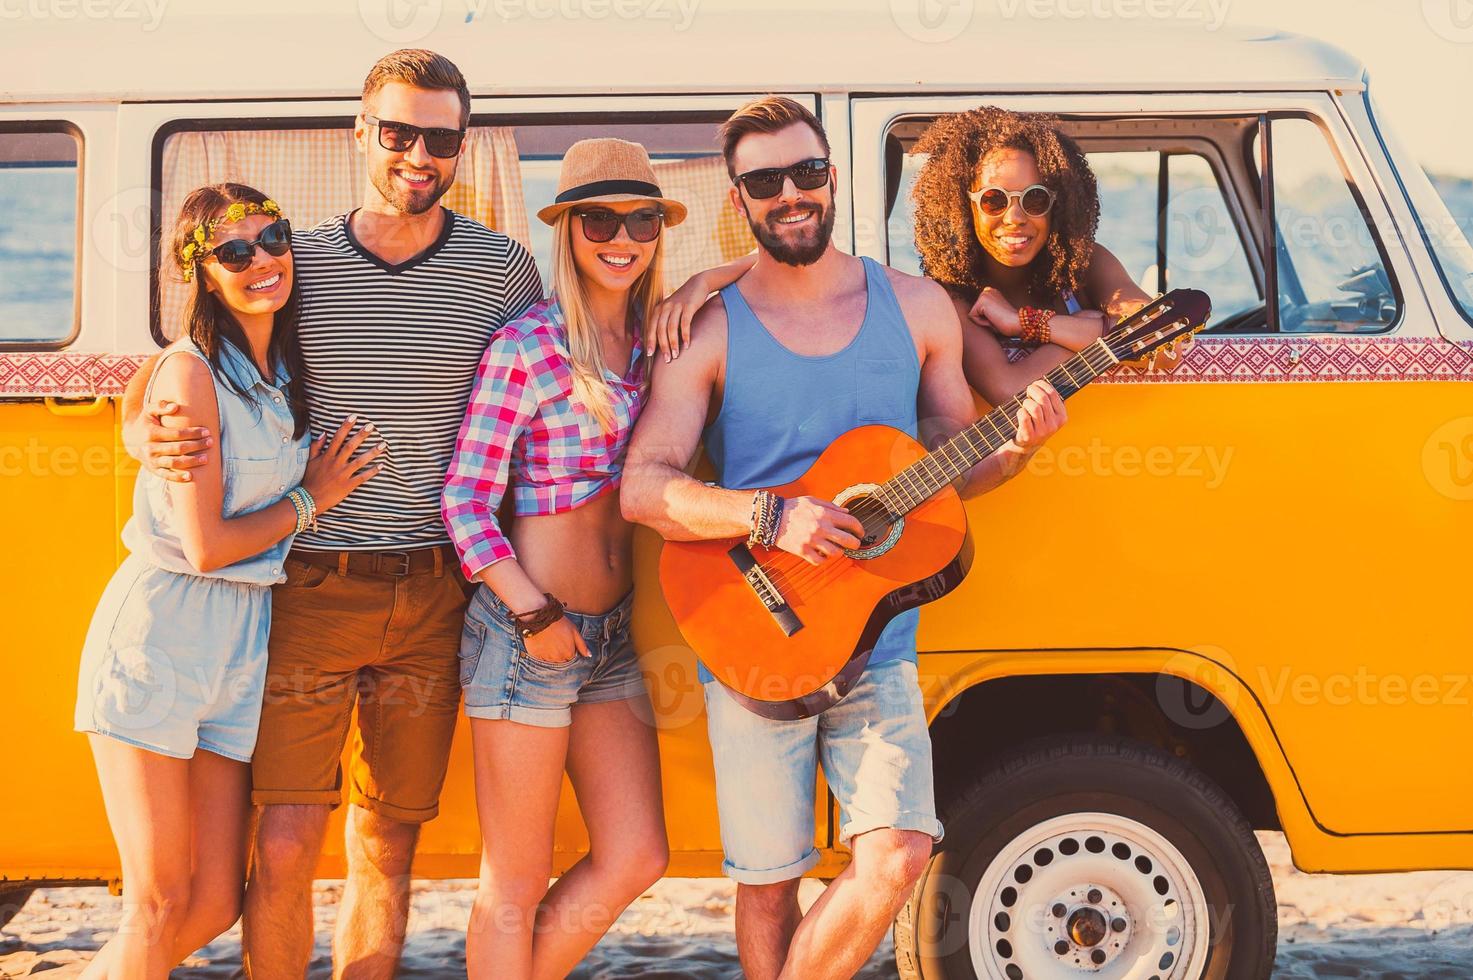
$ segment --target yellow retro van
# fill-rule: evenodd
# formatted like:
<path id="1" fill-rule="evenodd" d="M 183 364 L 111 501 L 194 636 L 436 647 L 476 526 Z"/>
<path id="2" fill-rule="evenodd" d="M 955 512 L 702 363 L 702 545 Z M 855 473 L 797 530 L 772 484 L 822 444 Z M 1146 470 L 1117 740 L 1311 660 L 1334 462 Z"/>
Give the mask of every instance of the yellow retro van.
<path id="1" fill-rule="evenodd" d="M 947 836 L 894 932 L 904 978 L 1266 977 L 1275 951 L 1275 900 L 1253 829 L 1283 830 L 1299 868 L 1333 873 L 1473 867 L 1473 785 L 1449 759 L 1473 729 L 1473 663 L 1457 544 L 1473 524 L 1473 255 L 1427 178 L 1396 144 L 1356 60 L 1312 39 L 1243 29 L 998 17 L 933 23 L 881 0 L 815 12 L 709 12 L 686 4 L 398 6 L 365 2 L 336 13 L 253 11 L 7 20 L 0 49 L 0 471 L 4 806 L 0 806 L 0 903 L 11 915 L 34 887 L 117 881 L 118 868 L 85 738 L 70 732 L 78 654 L 94 602 L 118 562 L 135 467 L 120 448 L 118 396 L 139 362 L 171 338 L 180 299 L 158 275 L 157 233 L 191 187 L 230 177 L 267 189 L 301 225 L 354 207 L 364 179 L 349 134 L 366 68 L 392 47 L 429 46 L 455 59 L 472 83 L 474 128 L 448 205 L 524 241 L 545 266 L 550 242 L 527 214 L 551 198 L 561 155 L 578 138 L 612 134 L 646 144 L 669 194 L 690 204 L 691 219 L 670 232 L 671 282 L 750 249 L 746 226 L 729 211 L 714 127 L 740 103 L 773 90 L 803 101 L 825 121 L 840 177 L 836 233 L 841 247 L 916 272 L 908 188 L 921 161 L 907 151 L 936 116 L 984 103 L 1056 113 L 1088 153 L 1101 183 L 1101 238 L 1150 292 L 1189 284 L 1213 295 L 1213 322 L 1171 369 L 1111 374 L 1070 401 L 1070 422 L 1016 481 L 967 505 L 977 560 L 964 585 L 923 611 L 919 655 Z M 654 586 L 639 590 L 636 634 L 657 707 L 674 876 L 719 875 L 721 846 L 695 665 Z M 439 817 L 424 828 L 417 874 L 473 878 L 479 853 L 467 738 L 460 734 Z M 557 866 L 566 869 L 588 843 L 571 792 L 558 817 Z M 846 863 L 823 793 L 813 819 L 823 879 Z M 639 539 L 644 583 L 653 583 L 658 540 Z M 342 854 L 330 851 L 320 873 L 341 875 Z M 990 58 L 1029 46 L 1046 58 Z"/>

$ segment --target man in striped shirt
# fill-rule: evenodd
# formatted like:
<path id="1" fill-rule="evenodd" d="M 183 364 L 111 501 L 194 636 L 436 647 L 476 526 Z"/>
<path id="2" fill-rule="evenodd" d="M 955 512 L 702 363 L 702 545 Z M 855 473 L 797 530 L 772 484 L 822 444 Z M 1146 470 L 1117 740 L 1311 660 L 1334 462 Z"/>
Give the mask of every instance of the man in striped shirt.
<path id="1" fill-rule="evenodd" d="M 295 237 L 292 248 L 303 301 L 298 332 L 313 434 L 334 431 L 346 417 L 368 426 L 388 445 L 380 472 L 296 539 L 275 587 L 267 686 L 253 768 L 253 798 L 258 815 L 245 908 L 245 969 L 253 976 L 304 976 L 312 949 L 311 885 L 330 810 L 342 802 L 342 754 L 353 708 L 360 722 L 348 770 L 347 879 L 334 941 L 335 975 L 350 966 L 357 977 L 391 977 L 398 963 L 407 916 L 410 866 L 420 824 L 436 815 L 460 696 L 457 653 L 468 591 L 440 514 L 440 494 L 481 357 L 493 333 L 541 297 L 541 283 L 531 257 L 520 244 L 437 204 L 453 182 L 470 111 L 469 89 L 455 65 L 430 51 L 402 50 L 384 57 L 369 72 L 355 132 L 369 175 L 362 206 Z M 146 466 L 182 481 L 217 443 L 200 430 L 166 427 L 170 406 L 141 404 L 152 362 L 130 384 L 124 403 L 126 440 Z"/>

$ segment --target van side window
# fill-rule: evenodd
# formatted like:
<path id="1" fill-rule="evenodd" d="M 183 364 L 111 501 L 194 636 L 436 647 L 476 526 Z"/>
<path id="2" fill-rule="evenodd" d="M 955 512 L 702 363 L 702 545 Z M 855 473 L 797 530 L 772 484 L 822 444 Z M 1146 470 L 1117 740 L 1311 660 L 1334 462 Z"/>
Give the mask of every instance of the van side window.
<path id="1" fill-rule="evenodd" d="M 666 288 L 677 289 L 690 274 L 724 263 L 756 247 L 747 227 L 726 201 L 730 183 L 716 143 L 716 128 L 726 113 L 671 113 L 659 122 L 621 121 L 618 114 L 548 116 L 546 122 L 520 115 L 507 126 L 494 117 L 473 117 L 454 184 L 442 199 L 444 205 L 517 239 L 533 253 L 546 288 L 551 288 L 552 229 L 536 218 L 536 211 L 554 200 L 562 156 L 574 141 L 594 136 L 616 136 L 645 144 L 665 196 L 688 205 L 687 221 L 669 231 L 665 247 Z M 274 197 L 300 230 L 358 206 L 366 175 L 349 127 L 318 118 L 293 129 L 209 129 L 210 121 L 179 122 L 164 137 L 158 179 L 162 211 L 156 219 L 165 236 L 187 192 L 201 185 L 226 179 L 247 183 Z M 153 331 L 161 344 L 173 339 L 179 331 L 186 290 L 166 256 L 161 256 L 158 274 L 160 310 Z"/>
<path id="2" fill-rule="evenodd" d="M 620 122 L 617 115 L 606 114 L 586 121 L 518 124 L 512 130 L 518 152 L 523 205 L 529 220 L 530 249 L 545 283 L 550 290 L 553 229 L 536 218 L 536 211 L 554 201 L 562 158 L 573 143 L 586 138 L 615 137 L 641 143 L 649 153 L 662 194 L 687 206 L 688 216 L 682 224 L 665 232 L 664 268 L 667 291 L 678 289 L 693 274 L 725 263 L 757 247 L 745 220 L 731 208 L 728 200 L 729 178 L 716 141 L 716 129 L 726 113 L 707 118 L 672 114 L 669 122 Z"/>
<path id="3" fill-rule="evenodd" d="M 74 338 L 79 324 L 77 293 L 79 254 L 78 216 L 80 140 L 64 124 L 26 123 L 0 130 L 0 246 L 0 346 L 60 347 Z"/>
<path id="4" fill-rule="evenodd" d="M 1183 285 L 1203 289 L 1213 297 L 1215 323 L 1230 315 L 1262 307 L 1262 294 L 1250 266 L 1246 242 L 1231 214 L 1219 179 L 1208 159 L 1197 153 L 1148 150 L 1087 151 L 1087 155 L 1098 182 L 1101 210 L 1096 240 L 1118 257 L 1136 282 L 1150 294 Z M 916 175 L 925 162 L 924 155 L 908 154 L 892 167 L 898 166 L 898 188 L 886 222 L 890 265 L 907 273 L 921 275 L 920 260 L 914 244 L 914 206 L 911 195 Z M 1159 261 L 1157 214 L 1163 188 L 1166 202 L 1164 271 Z M 890 137 L 919 135 L 927 123 L 908 120 L 896 125 Z M 1167 170 L 1164 189 L 1160 178 L 1163 159 Z M 894 181 L 894 173 L 887 170 L 887 179 Z"/>
<path id="5" fill-rule="evenodd" d="M 1296 117 L 1277 117 L 1270 120 L 1275 227 L 1279 327 L 1282 332 L 1378 332 L 1388 329 L 1397 317 L 1398 303 L 1376 236 L 1327 137 L 1313 121 Z M 1256 136 L 1252 158 L 1256 166 L 1261 157 Z"/>
<path id="6" fill-rule="evenodd" d="M 1180 287 L 1200 288 L 1212 297 L 1213 324 L 1263 303 L 1249 263 L 1244 240 L 1232 218 L 1219 179 L 1207 159 L 1198 153 L 1129 150 L 1086 153 L 1098 181 L 1101 209 L 1097 240 L 1118 257 L 1141 289 L 1153 294 Z M 1164 199 L 1165 222 L 1155 220 Z"/>

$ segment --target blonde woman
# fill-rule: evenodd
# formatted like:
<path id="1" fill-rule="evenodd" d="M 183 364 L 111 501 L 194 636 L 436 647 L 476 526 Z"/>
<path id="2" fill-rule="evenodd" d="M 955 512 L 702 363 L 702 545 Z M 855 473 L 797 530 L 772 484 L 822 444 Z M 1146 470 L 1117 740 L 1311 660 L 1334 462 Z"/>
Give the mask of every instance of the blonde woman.
<path id="1" fill-rule="evenodd" d="M 565 977 L 628 905 L 663 874 L 668 858 L 655 733 L 629 630 L 632 595 L 632 527 L 621 518 L 617 492 L 629 434 L 645 400 L 647 363 L 639 335 L 662 297 L 662 230 L 683 220 L 686 208 L 662 196 L 643 146 L 613 138 L 575 143 L 564 158 L 556 200 L 538 215 L 554 228 L 553 294 L 496 334 L 482 361 L 444 489 L 443 513 L 467 578 L 480 583 L 469 606 L 461 646 L 461 679 L 473 736 L 477 801 L 483 844 L 480 884 L 468 932 L 467 964 L 470 977 Z M 570 775 L 590 837 L 590 852 L 549 889 L 556 809 L 564 770 Z M 517 521 L 504 531 L 496 512 L 509 493 Z"/>

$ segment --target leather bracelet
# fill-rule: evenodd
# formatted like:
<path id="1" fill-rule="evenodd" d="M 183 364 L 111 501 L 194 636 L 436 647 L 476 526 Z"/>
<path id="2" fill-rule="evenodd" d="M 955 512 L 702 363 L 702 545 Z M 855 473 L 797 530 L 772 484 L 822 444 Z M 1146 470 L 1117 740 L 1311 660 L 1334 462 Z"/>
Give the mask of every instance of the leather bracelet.
<path id="1" fill-rule="evenodd" d="M 532 636 L 543 631 L 565 616 L 565 608 L 563 603 L 550 593 L 543 593 L 547 603 L 538 609 L 522 614 L 512 613 L 510 617 L 523 638 Z"/>

